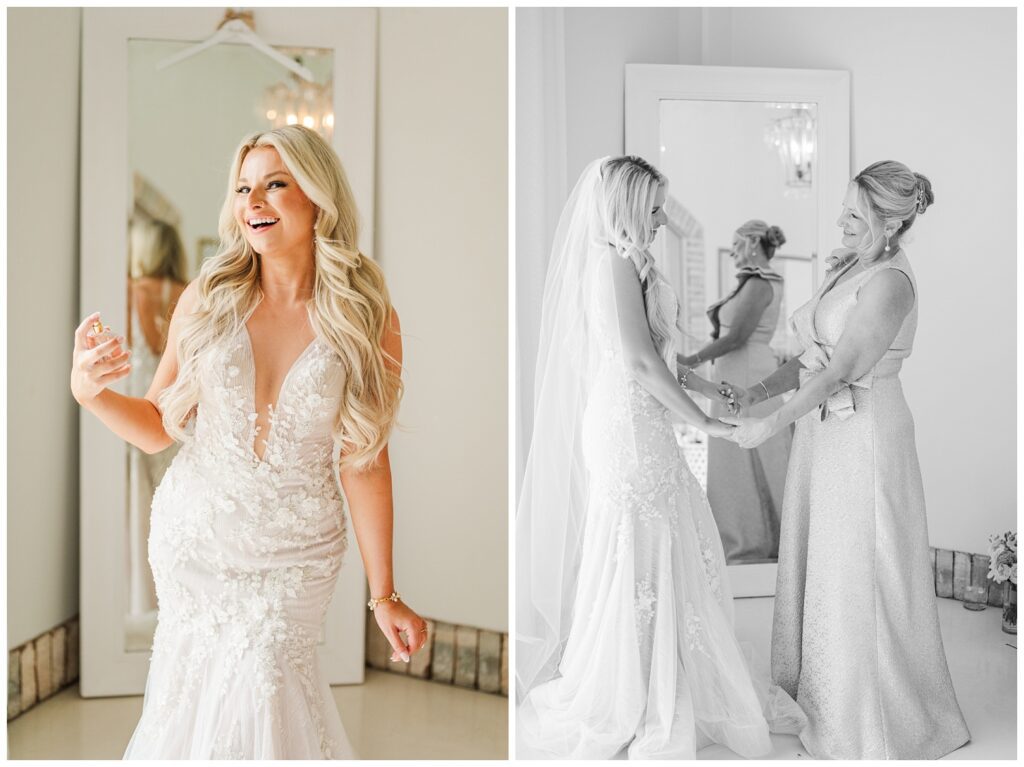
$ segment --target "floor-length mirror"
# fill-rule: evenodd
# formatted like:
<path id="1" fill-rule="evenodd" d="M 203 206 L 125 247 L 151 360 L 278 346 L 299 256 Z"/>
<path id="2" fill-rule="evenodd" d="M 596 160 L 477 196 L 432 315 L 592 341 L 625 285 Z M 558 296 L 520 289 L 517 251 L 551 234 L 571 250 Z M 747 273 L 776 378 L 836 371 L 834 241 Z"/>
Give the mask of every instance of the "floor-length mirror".
<path id="1" fill-rule="evenodd" d="M 89 8 L 82 12 L 80 302 L 101 312 L 104 323 L 130 340 L 135 374 L 111 387 L 122 394 L 146 392 L 165 344 L 170 314 L 182 288 L 219 247 L 218 218 L 227 193 L 231 158 L 240 140 L 251 133 L 291 123 L 305 125 L 324 134 L 343 161 L 363 223 L 375 221 L 377 53 L 377 9 L 368 8 L 225 10 L 221 8 Z M 86 412 L 80 419 L 81 567 L 81 692 L 84 697 L 142 694 L 145 685 L 157 607 L 147 557 L 151 497 L 173 453 L 150 456 L 132 449 Z M 358 556 L 347 557 L 323 626 L 319 657 L 329 684 L 356 684 L 364 679 L 365 578 Z M 374 227 L 363 226 L 359 249 L 374 255 Z"/>

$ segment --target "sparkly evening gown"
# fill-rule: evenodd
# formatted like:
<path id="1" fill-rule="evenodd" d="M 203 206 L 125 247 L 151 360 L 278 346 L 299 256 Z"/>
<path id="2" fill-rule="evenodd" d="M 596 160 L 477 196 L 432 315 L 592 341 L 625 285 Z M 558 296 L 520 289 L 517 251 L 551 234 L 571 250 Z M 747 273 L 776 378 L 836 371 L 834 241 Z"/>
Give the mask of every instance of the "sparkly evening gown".
<path id="1" fill-rule="evenodd" d="M 194 436 L 182 446 L 154 496 L 149 553 L 160 609 L 142 715 L 124 758 L 261 759 L 345 758 L 353 756 L 328 686 L 318 667 L 317 644 L 346 546 L 345 510 L 332 459 L 332 430 L 339 405 L 343 368 L 340 360 L 318 337 L 300 354 L 284 380 L 270 421 L 263 458 L 255 454 L 254 361 L 248 332 L 243 322 L 233 335 L 208 351 L 201 361 L 199 404 Z"/>
<path id="2" fill-rule="evenodd" d="M 822 370 L 842 334 L 861 287 L 881 269 L 895 269 L 907 275 L 915 289 L 915 304 L 888 350 L 872 370 L 828 399 L 821 414 L 816 409 L 798 421 L 790 458 L 783 513 L 772 645 L 773 679 L 795 697 L 810 719 L 802 740 L 816 758 L 875 759 L 936 759 L 963 745 L 970 737 L 951 684 L 939 628 L 929 550 L 922 481 L 916 452 L 913 421 L 898 376 L 903 360 L 910 355 L 917 322 L 916 282 L 904 252 L 832 288 L 840 273 L 830 276 L 814 298 L 794 313 L 791 323 L 804 348 L 802 378 Z"/>
<path id="3" fill-rule="evenodd" d="M 709 438 L 707 495 L 722 541 L 726 560 L 729 564 L 773 561 L 777 558 L 780 521 L 791 440 L 791 431 L 787 427 L 756 448 L 747 451 L 728 439 Z M 782 281 L 764 280 L 772 288 L 773 298 L 762 314 L 754 331 L 742 346 L 716 359 L 710 377 L 716 382 L 724 380 L 747 389 L 774 372 L 778 365 L 775 354 L 769 345 L 777 327 L 784 289 Z M 722 335 L 726 335 L 735 318 L 735 299 L 721 305 L 718 314 Z M 752 407 L 744 415 L 763 418 L 782 406 L 781 399 L 772 399 Z M 728 408 L 713 401 L 710 416 L 729 416 Z"/>

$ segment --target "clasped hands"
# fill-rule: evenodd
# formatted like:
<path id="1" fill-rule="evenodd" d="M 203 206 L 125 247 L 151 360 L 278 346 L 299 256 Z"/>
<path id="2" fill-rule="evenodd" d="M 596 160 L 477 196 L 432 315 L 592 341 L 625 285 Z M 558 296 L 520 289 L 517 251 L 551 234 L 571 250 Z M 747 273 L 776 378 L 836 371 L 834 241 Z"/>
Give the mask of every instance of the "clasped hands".
<path id="1" fill-rule="evenodd" d="M 710 398 L 721 402 L 728 407 L 730 415 L 718 419 L 721 423 L 736 427 L 723 434 L 715 434 L 736 443 L 742 448 L 751 449 L 757 447 L 771 437 L 776 428 L 777 417 L 774 413 L 764 418 L 740 417 L 741 412 L 748 410 L 754 403 L 752 393 L 740 387 L 723 380 L 710 394 Z"/>
<path id="2" fill-rule="evenodd" d="M 771 437 L 776 429 L 777 414 L 774 413 L 764 418 L 747 418 L 735 416 L 728 416 L 718 419 L 723 423 L 731 425 L 736 427 L 726 438 L 743 448 L 750 449 L 757 447 Z"/>

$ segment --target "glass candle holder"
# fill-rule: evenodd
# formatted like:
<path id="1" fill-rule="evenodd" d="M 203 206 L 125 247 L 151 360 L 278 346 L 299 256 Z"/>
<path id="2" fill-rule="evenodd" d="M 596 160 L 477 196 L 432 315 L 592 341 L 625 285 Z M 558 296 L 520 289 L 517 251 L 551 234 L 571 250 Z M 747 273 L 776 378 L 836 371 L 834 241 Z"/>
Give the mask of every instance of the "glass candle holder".
<path id="1" fill-rule="evenodd" d="M 1017 584 L 1009 581 L 1004 582 L 1004 600 L 1003 609 L 1002 630 L 1007 633 L 1016 635 L 1017 631 L 1016 625 L 1017 621 L 1016 613 L 1017 601 Z"/>
<path id="2" fill-rule="evenodd" d="M 967 585 L 965 589 L 963 601 L 963 607 L 968 610 L 977 611 L 985 610 L 986 606 L 988 589 L 987 585 L 983 586 L 977 586 Z"/>

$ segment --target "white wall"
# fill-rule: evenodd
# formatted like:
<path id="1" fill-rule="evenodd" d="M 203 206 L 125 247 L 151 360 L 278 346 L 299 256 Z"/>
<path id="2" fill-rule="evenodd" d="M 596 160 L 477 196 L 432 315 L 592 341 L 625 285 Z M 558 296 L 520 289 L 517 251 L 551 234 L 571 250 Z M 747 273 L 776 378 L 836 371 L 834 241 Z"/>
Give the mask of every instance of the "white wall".
<path id="1" fill-rule="evenodd" d="M 516 212 L 515 306 L 516 316 L 515 348 L 517 392 L 523 391 L 517 382 L 527 382 L 525 392 L 532 392 L 540 323 L 540 303 L 551 242 L 562 207 L 569 191 L 566 162 L 566 135 L 564 9 L 524 8 L 516 11 L 516 108 L 515 112 Z M 533 421 L 533 396 L 517 396 L 515 419 L 516 497 L 524 468 Z"/>
<path id="2" fill-rule="evenodd" d="M 78 610 L 78 413 L 68 388 L 72 335 L 78 319 L 78 162 L 80 9 L 9 9 L 7 13 L 8 77 L 7 260 L 8 353 L 7 516 L 8 648 L 14 647 L 72 617 Z"/>
<path id="3" fill-rule="evenodd" d="M 571 185 L 589 162 L 601 156 L 621 154 L 624 148 L 624 64 L 630 63 L 674 64 L 681 63 L 700 63 L 701 18 L 699 9 L 647 8 L 574 8 L 565 10 L 565 59 L 568 156 L 567 170 Z"/>
<path id="4" fill-rule="evenodd" d="M 917 443 L 925 485 L 931 544 L 940 548 L 986 552 L 988 534 L 1016 527 L 1016 265 L 1016 13 L 1016 9 L 912 8 L 745 8 L 732 10 L 732 64 L 746 66 L 831 68 L 851 71 L 853 172 L 879 159 L 896 159 L 931 178 L 937 202 L 915 225 L 907 249 L 919 282 L 920 314 L 915 350 L 900 374 L 917 425 Z"/>
<path id="5" fill-rule="evenodd" d="M 1014 9 L 922 8 L 837 8 L 566 9 L 564 25 L 567 174 L 570 186 L 589 159 L 622 151 L 623 65 L 628 62 L 843 69 L 852 72 L 852 170 L 879 159 L 897 159 L 928 175 L 935 185 L 937 205 L 919 220 L 907 249 L 916 269 L 921 294 L 920 323 L 914 356 L 904 365 L 903 383 L 917 423 L 917 440 L 926 488 L 931 542 L 939 547 L 984 553 L 988 534 L 1014 527 L 1016 500 L 1016 443 L 1015 272 L 1016 14 Z M 532 399 L 532 369 L 539 323 L 539 293 L 529 284 L 530 295 L 517 296 L 520 367 L 517 373 L 517 407 Z M 517 275 L 547 264 L 548 251 L 523 246 L 541 239 L 549 245 L 554 230 L 540 232 L 541 223 L 517 223 Z M 519 480 L 530 424 L 517 423 Z M 986 387 L 1005 394 L 997 415 L 983 403 L 992 398 Z M 517 185 L 540 183 L 528 166 L 517 170 Z M 533 260 L 533 268 L 518 264 L 521 259 Z"/>
<path id="6" fill-rule="evenodd" d="M 378 119 L 377 248 L 403 325 L 407 389 L 399 420 L 409 429 L 392 440 L 396 510 L 396 586 L 424 616 L 496 630 L 508 629 L 507 570 L 507 270 L 508 212 L 507 15 L 505 9 L 382 9 L 380 16 L 380 73 Z"/>

